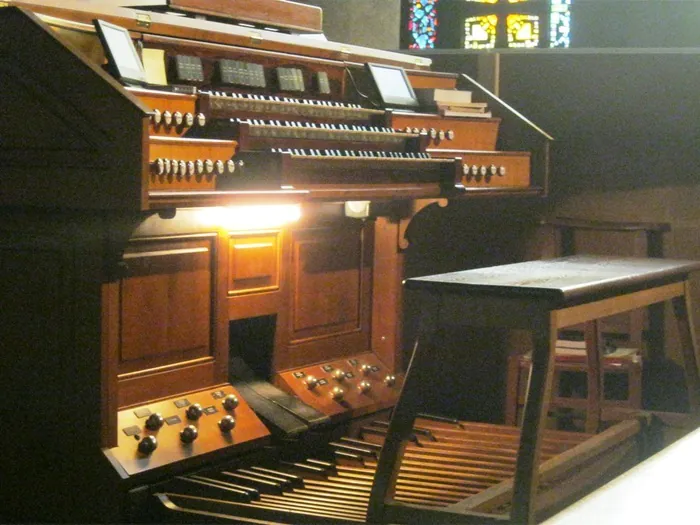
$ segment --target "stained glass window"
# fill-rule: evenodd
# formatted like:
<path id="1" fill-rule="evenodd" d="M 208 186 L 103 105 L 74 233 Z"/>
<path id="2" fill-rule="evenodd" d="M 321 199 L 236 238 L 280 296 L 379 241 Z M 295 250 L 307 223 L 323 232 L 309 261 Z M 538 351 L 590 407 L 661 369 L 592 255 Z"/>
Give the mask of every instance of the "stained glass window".
<path id="1" fill-rule="evenodd" d="M 404 33 L 404 45 L 410 48 L 434 48 L 438 39 L 438 14 L 440 9 L 449 16 L 444 20 L 443 34 L 438 45 L 460 46 L 459 31 L 463 31 L 461 46 L 471 49 L 557 47 L 570 47 L 571 0 L 445 0 L 438 6 L 438 0 L 405 0 L 408 6 L 408 34 Z"/>
<path id="2" fill-rule="evenodd" d="M 409 8 L 408 25 L 408 29 L 411 35 L 411 41 L 409 48 L 417 48 L 421 49 L 430 48 L 434 48 L 437 35 L 438 22 L 436 5 L 439 0 L 411 0 Z"/>

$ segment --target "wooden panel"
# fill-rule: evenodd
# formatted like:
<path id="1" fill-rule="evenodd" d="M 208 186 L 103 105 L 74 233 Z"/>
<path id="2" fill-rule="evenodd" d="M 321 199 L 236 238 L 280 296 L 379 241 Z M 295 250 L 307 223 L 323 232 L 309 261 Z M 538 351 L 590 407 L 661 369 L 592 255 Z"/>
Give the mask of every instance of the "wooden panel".
<path id="1" fill-rule="evenodd" d="M 412 87 L 415 89 L 423 88 L 456 89 L 458 77 L 454 74 L 443 73 L 413 70 L 407 70 L 407 74 Z"/>
<path id="2" fill-rule="evenodd" d="M 127 249 L 124 258 L 128 268 L 128 275 L 116 283 L 119 292 L 109 295 L 116 304 L 109 304 L 110 315 L 118 317 L 112 352 L 118 356 L 115 360 L 119 375 L 118 407 L 129 406 L 222 382 L 226 372 L 226 323 L 220 312 L 225 311 L 225 281 L 214 269 L 225 263 L 219 248 L 216 233 L 186 236 L 133 239 Z"/>
<path id="3" fill-rule="evenodd" d="M 194 95 L 159 91 L 137 88 L 126 88 L 127 91 L 135 95 L 140 101 L 154 112 L 158 112 L 162 115 L 166 112 L 170 112 L 171 115 L 179 112 L 184 116 L 190 115 L 195 116 L 195 110 L 196 96 Z M 163 120 L 157 122 L 151 114 L 149 132 L 150 135 L 159 135 L 180 136 L 191 128 L 182 125 L 178 126 L 173 122 L 169 125 Z M 195 121 L 194 125 L 197 126 L 199 122 Z"/>
<path id="4" fill-rule="evenodd" d="M 399 129 L 411 128 L 429 132 L 433 129 L 438 132 L 438 138 L 431 139 L 427 147 L 446 149 L 462 149 L 495 151 L 500 123 L 500 118 L 468 118 L 442 117 L 438 115 L 419 113 L 410 114 L 406 113 L 392 113 L 390 117 L 390 126 Z M 441 140 L 439 132 L 443 132 L 445 138 Z M 449 138 L 453 132 L 453 139 Z"/>
<path id="5" fill-rule="evenodd" d="M 369 350 L 371 309 L 372 260 L 368 254 L 373 242 L 373 223 L 348 219 L 325 227 L 293 230 L 290 244 L 291 260 L 289 274 L 289 310 L 285 313 L 280 338 L 282 348 L 275 357 L 275 370 L 283 370 L 288 368 L 350 355 Z"/>
<path id="6" fill-rule="evenodd" d="M 149 190 L 189 190 L 202 191 L 215 189 L 220 177 L 232 177 L 236 166 L 230 161 L 235 152 L 236 142 L 225 140 L 214 140 L 152 136 L 149 141 L 150 151 L 150 168 L 151 172 Z"/>
<path id="7" fill-rule="evenodd" d="M 462 158 L 464 170 L 460 182 L 465 188 L 502 188 L 506 187 L 529 188 L 531 181 L 531 154 L 527 152 L 510 152 L 492 151 L 494 152 L 436 149 L 428 151 L 435 157 L 447 156 Z"/>
<path id="8" fill-rule="evenodd" d="M 129 268 L 129 276 L 121 282 L 121 297 L 120 372 L 124 373 L 148 367 L 169 364 L 175 359 L 203 357 L 209 355 L 211 338 L 212 248 L 210 241 L 154 241 L 126 253 L 124 258 Z"/>
<path id="9" fill-rule="evenodd" d="M 0 215 L 0 295 L 3 299 L 3 314 L 0 318 L 0 344 L 3 360 L 0 372 L 3 396 L 3 428 L 14 428 L 17 432 L 3 432 L 0 445 L 3 451 L 0 461 L 3 483 L 1 516 L 9 522 L 95 522 L 97 515 L 109 516 L 114 510 L 115 494 L 106 494 L 101 482 L 108 479 L 99 447 L 104 420 L 101 408 L 100 383 L 101 371 L 100 334 L 100 285 L 104 275 L 104 238 L 100 220 L 86 213 L 79 216 L 82 226 L 65 215 L 42 213 L 23 213 L 3 207 Z M 47 465 L 61 475 L 47 475 Z M 85 501 L 95 502 L 89 509 Z"/>
<path id="10" fill-rule="evenodd" d="M 228 294 L 233 295 L 245 293 L 268 291 L 279 289 L 280 269 L 280 244 L 281 232 L 270 232 L 270 233 L 231 235 L 229 239 L 229 261 Z"/>
<path id="11" fill-rule="evenodd" d="M 279 33 L 266 32 L 263 39 L 260 31 L 232 24 L 225 24 L 152 12 L 148 15 L 151 23 L 147 30 L 151 34 L 162 34 L 195 40 L 202 40 L 205 34 L 209 41 L 224 44 L 254 46 L 258 49 L 295 53 L 335 60 L 360 63 L 371 61 L 411 67 L 418 69 L 428 69 L 431 63 L 431 59 L 358 46 L 331 42 L 319 42 L 313 39 Z M 96 17 L 121 26 L 136 33 L 144 33 L 144 27 L 135 15 L 134 10 L 114 8 L 95 2 L 87 3 L 79 0 L 7 0 L 8 4 L 28 7 L 35 12 L 88 24 Z"/>
<path id="12" fill-rule="evenodd" d="M 146 208 L 145 159 L 148 118 L 144 106 L 124 90 L 96 64 L 86 62 L 83 56 L 72 53 L 69 45 L 33 17 L 12 8 L 0 9 L 0 114 L 0 134 L 3 138 L 0 148 L 0 169 L 3 173 L 0 200 L 1 205 L 103 209 L 141 210 Z"/>
<path id="13" fill-rule="evenodd" d="M 315 230 L 298 233 L 294 236 L 294 263 L 292 285 L 293 303 L 292 330 L 296 340 L 325 334 L 359 330 L 361 309 L 362 241 L 357 231 L 328 229 L 330 230 Z"/>
<path id="14" fill-rule="evenodd" d="M 373 281 L 372 336 L 372 350 L 393 372 L 403 368 L 400 356 L 402 326 L 403 298 L 402 280 L 404 276 L 404 252 L 399 249 L 398 242 L 400 238 L 400 223 L 387 217 L 378 217 L 375 223 L 375 238 L 373 258 L 373 269 L 374 277 Z"/>
<path id="15" fill-rule="evenodd" d="M 170 0 L 170 5 L 175 8 L 196 13 L 206 14 L 274 26 L 289 28 L 311 32 L 322 32 L 322 10 L 317 7 L 284 0 L 257 0 L 253 2 L 233 2 L 226 0 Z"/>

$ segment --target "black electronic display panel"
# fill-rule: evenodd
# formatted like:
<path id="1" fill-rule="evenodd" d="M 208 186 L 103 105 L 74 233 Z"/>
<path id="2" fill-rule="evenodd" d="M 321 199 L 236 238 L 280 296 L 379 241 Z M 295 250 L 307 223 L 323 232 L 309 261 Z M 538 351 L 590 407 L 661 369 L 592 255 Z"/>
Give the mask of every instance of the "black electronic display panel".
<path id="1" fill-rule="evenodd" d="M 227 59 L 223 59 L 218 62 L 219 72 L 219 78 L 221 83 L 249 87 L 266 88 L 266 81 L 264 67 L 258 64 Z"/>
<path id="2" fill-rule="evenodd" d="M 174 61 L 174 72 L 177 82 L 189 82 L 200 83 L 204 81 L 204 73 L 202 59 L 196 56 L 176 55 Z"/>
<path id="3" fill-rule="evenodd" d="M 146 73 L 143 64 L 127 29 L 95 18 L 93 22 L 104 49 L 108 61 L 107 68 L 111 74 L 124 83 L 129 84 L 141 85 L 146 84 Z"/>
<path id="4" fill-rule="evenodd" d="M 406 73 L 404 69 L 400 67 L 381 64 L 377 64 L 367 63 L 366 66 L 373 81 L 381 100 L 382 104 L 385 108 L 402 108 L 406 109 L 417 108 L 419 104 L 413 89 Z"/>

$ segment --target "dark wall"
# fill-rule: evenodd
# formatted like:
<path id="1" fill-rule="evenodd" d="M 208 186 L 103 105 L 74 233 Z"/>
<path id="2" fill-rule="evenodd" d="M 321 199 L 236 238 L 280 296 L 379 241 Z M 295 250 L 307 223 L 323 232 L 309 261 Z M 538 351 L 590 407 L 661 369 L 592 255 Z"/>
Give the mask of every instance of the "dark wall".
<path id="1" fill-rule="evenodd" d="M 512 103 L 555 137 L 552 163 L 554 171 L 554 195 L 595 189 L 599 191 L 667 186 L 673 184 L 690 184 L 698 179 L 698 145 L 697 116 L 700 112 L 700 100 L 697 96 L 697 87 L 700 82 L 700 52 L 669 52 L 657 51 L 617 52 L 587 51 L 588 52 L 506 53 L 501 56 L 501 96 Z"/>
<path id="2" fill-rule="evenodd" d="M 571 8 L 572 20 L 571 33 L 572 47 L 695 47 L 700 45 L 700 34 L 696 28 L 700 19 L 700 1 L 694 0 L 573 0 Z"/>

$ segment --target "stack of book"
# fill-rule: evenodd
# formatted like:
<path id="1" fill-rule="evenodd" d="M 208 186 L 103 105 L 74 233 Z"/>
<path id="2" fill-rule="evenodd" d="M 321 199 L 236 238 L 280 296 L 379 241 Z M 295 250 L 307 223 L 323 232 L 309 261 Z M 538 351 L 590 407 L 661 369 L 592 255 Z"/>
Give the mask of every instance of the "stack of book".
<path id="1" fill-rule="evenodd" d="M 563 339 L 557 339 L 555 350 L 557 360 L 577 362 L 586 362 L 586 345 L 584 341 Z M 608 363 L 638 362 L 639 358 L 639 350 L 635 348 L 619 347 L 605 347 L 603 354 L 604 360 Z"/>
<path id="2" fill-rule="evenodd" d="M 416 96 L 421 106 L 428 110 L 437 111 L 440 115 L 450 117 L 466 117 L 489 118 L 493 116 L 485 102 L 476 102 L 472 100 L 472 92 L 464 90 L 431 88 L 420 88 L 415 90 Z"/>

